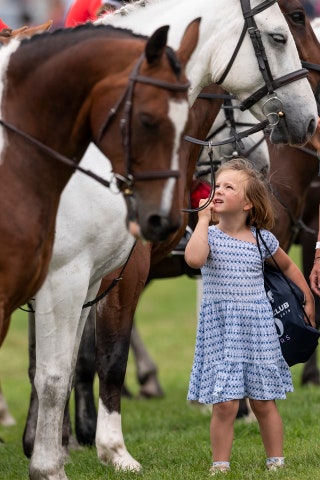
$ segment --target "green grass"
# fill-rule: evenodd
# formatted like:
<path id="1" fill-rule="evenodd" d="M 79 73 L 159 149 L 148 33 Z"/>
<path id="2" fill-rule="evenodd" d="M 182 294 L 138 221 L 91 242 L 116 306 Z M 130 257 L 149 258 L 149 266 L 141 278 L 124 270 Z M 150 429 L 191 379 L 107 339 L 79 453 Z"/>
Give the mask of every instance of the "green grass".
<path id="1" fill-rule="evenodd" d="M 182 277 L 175 279 L 154 281 L 144 292 L 137 312 L 137 325 L 153 359 L 159 367 L 159 378 L 165 393 L 165 398 L 152 400 L 124 399 L 122 403 L 122 420 L 124 436 L 128 450 L 143 466 L 143 472 L 138 477 L 144 480 L 195 480 L 208 479 L 208 469 L 210 464 L 209 415 L 187 403 L 186 396 L 195 340 L 196 322 L 196 285 L 193 279 Z M 256 423 L 248 424 L 243 421 L 236 422 L 232 459 L 232 472 L 224 478 L 240 480 L 252 479 L 307 480 L 320 479 L 319 433 L 320 403 L 320 387 L 300 387 L 301 364 L 292 368 L 295 392 L 289 394 L 287 400 L 278 403 L 285 424 L 285 452 L 287 467 L 284 471 L 273 473 L 265 471 L 264 461 L 265 457 Z M 22 449 L 22 436 L 28 405 L 30 389 L 27 376 L 28 361 L 27 354 L 27 315 L 18 310 L 13 317 L 9 333 L 0 352 L 0 374 L 3 390 L 11 410 L 17 421 L 17 425 L 13 427 L 0 427 L 0 436 L 5 442 L 0 448 L 0 480 L 28 480 L 28 460 L 24 457 Z M 138 478 L 132 473 L 117 473 L 99 463 L 95 449 L 84 448 L 80 451 L 72 451 L 70 460 L 65 467 L 69 480 L 128 479 Z M 127 375 L 127 384 L 134 394 L 138 392 L 133 361 L 130 356 Z M 293 258 L 299 263 L 300 250 L 295 246 L 291 252 Z"/>

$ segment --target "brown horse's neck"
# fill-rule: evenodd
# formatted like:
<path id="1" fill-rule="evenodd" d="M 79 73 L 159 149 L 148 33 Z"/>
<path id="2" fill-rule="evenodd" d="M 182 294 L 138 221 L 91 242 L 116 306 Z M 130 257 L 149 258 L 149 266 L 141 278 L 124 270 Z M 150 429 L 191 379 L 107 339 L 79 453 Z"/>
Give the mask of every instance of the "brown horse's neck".
<path id="1" fill-rule="evenodd" d="M 300 227 L 300 222 L 305 206 L 307 192 L 313 180 L 317 177 L 318 169 L 318 158 L 297 148 L 288 146 L 276 146 L 269 143 L 270 161 L 270 179 L 274 194 L 274 200 L 276 215 L 276 224 L 273 230 L 279 241 L 282 248 L 288 250 L 292 243 Z"/>

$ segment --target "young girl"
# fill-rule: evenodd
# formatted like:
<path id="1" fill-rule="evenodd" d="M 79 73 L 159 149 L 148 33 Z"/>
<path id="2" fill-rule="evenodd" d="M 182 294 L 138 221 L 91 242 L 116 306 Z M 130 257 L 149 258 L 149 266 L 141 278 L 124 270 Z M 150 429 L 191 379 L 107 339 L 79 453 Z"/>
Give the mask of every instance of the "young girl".
<path id="1" fill-rule="evenodd" d="M 269 230 L 273 226 L 274 218 L 267 187 L 256 171 L 243 159 L 236 159 L 226 163 L 218 170 L 214 197 L 210 205 L 200 212 L 197 225 L 185 251 L 186 262 L 193 268 L 201 268 L 203 279 L 203 292 L 194 358 L 187 399 L 213 405 L 210 432 L 213 462 L 210 472 L 214 474 L 229 471 L 235 421 L 239 405 L 239 398 L 248 397 L 253 411 L 257 418 L 267 458 L 266 462 L 267 468 L 273 470 L 284 466 L 283 447 L 283 424 L 274 399 L 286 399 L 286 392 L 294 391 L 290 371 L 282 355 L 270 304 L 265 293 L 261 258 L 256 240 L 256 227 L 261 229 L 261 233 L 272 254 L 285 274 L 290 278 L 304 291 L 306 298 L 305 309 L 315 327 L 314 298 L 300 270 L 279 246 L 279 242 Z M 260 241 L 261 254 L 265 259 L 270 255 Z M 218 224 L 212 225 L 212 217 L 218 218 Z M 199 206 L 203 205 L 207 200 L 201 200 Z"/>

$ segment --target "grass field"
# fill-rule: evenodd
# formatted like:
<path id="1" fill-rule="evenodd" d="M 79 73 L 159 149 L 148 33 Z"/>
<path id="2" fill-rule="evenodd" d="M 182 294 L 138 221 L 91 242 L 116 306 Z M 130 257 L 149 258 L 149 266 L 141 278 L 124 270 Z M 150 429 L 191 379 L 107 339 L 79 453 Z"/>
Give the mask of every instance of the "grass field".
<path id="1" fill-rule="evenodd" d="M 145 480 L 195 480 L 208 479 L 208 469 L 210 465 L 209 415 L 185 402 L 194 346 L 196 326 L 196 281 L 185 277 L 175 279 L 154 281 L 144 293 L 138 309 L 137 324 L 152 356 L 159 368 L 159 378 L 165 393 L 165 398 L 153 400 L 124 399 L 122 403 L 122 424 L 127 447 L 130 452 L 143 466 L 143 471 L 139 477 Z M 285 424 L 285 452 L 287 467 L 284 471 L 273 473 L 265 471 L 263 450 L 258 429 L 256 423 L 247 424 L 243 421 L 236 422 L 232 462 L 232 472 L 224 478 L 231 479 L 266 479 L 307 480 L 320 479 L 320 387 L 300 387 L 301 366 L 294 366 L 292 372 L 296 391 L 289 394 L 287 400 L 278 403 Z M 22 449 L 22 436 L 28 405 L 30 389 L 27 376 L 28 361 L 27 354 L 27 315 L 18 310 L 13 317 L 9 333 L 0 352 L 0 376 L 4 393 L 17 423 L 14 427 L 0 427 L 0 437 L 5 441 L 0 447 L 0 480 L 28 480 L 28 460 L 24 457 Z M 132 479 L 138 476 L 132 473 L 117 473 L 99 463 L 94 448 L 85 448 L 80 451 L 72 451 L 66 470 L 69 480 L 118 479 Z M 127 384 L 133 393 L 137 393 L 138 389 L 135 379 L 135 369 L 130 356 L 127 375 Z M 294 259 L 299 263 L 299 250 L 295 247 L 291 252 Z"/>

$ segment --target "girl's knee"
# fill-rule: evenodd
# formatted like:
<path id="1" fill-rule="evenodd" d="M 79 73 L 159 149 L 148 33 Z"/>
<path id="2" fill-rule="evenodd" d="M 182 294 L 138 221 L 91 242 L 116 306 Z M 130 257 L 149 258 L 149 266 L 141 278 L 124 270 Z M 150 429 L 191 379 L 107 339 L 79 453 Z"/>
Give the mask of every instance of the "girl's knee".
<path id="1" fill-rule="evenodd" d="M 235 418 L 237 414 L 239 407 L 239 401 L 237 400 L 233 400 L 229 401 L 218 403 L 213 406 L 213 415 L 219 416 L 221 418 L 231 418 L 229 417 Z"/>
<path id="2" fill-rule="evenodd" d="M 257 417 L 263 415 L 267 415 L 273 413 L 278 410 L 275 401 L 273 400 L 257 400 L 249 399 L 251 407 L 254 413 Z"/>

